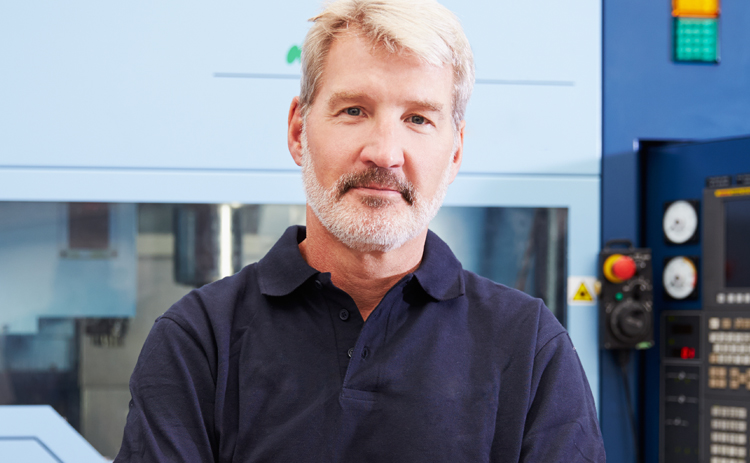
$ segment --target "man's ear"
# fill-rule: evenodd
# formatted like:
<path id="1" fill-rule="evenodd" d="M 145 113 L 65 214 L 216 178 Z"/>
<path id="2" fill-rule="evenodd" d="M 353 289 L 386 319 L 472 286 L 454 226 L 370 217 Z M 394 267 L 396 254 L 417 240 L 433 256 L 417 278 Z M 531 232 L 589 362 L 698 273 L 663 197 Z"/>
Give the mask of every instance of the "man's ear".
<path id="1" fill-rule="evenodd" d="M 299 101 L 299 97 L 295 96 L 291 103 L 288 116 L 288 148 L 296 164 L 301 166 L 302 162 L 302 128 L 303 124 L 301 111 L 301 107 Z"/>
<path id="2" fill-rule="evenodd" d="M 452 157 L 450 161 L 452 166 L 451 183 L 452 183 L 460 168 L 462 162 L 463 154 L 464 137 L 465 125 L 466 125 L 465 121 L 461 121 L 458 137 L 458 142 L 454 151 Z"/>

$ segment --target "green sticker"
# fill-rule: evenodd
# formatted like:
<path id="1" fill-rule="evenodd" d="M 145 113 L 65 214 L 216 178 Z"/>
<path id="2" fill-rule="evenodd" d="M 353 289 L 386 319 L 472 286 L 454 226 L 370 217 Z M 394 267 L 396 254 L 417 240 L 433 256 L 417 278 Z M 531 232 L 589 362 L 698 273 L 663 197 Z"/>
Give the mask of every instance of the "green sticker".
<path id="1" fill-rule="evenodd" d="M 300 61 L 301 59 L 301 50 L 297 45 L 293 45 L 288 51 L 286 59 L 288 64 L 292 64 L 295 61 Z"/>

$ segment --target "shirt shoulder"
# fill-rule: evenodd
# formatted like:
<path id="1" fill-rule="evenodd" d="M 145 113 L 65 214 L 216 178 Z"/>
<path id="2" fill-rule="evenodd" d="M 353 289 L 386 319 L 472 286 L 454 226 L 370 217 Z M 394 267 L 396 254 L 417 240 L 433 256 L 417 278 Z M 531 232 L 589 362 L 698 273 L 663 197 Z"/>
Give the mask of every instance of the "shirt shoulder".
<path id="1" fill-rule="evenodd" d="M 228 350 L 233 340 L 236 336 L 234 332 L 239 327 L 247 326 L 255 315 L 255 311 L 262 306 L 256 299 L 262 296 L 258 287 L 257 264 L 250 264 L 234 275 L 222 279 L 191 291 L 170 307 L 164 314 L 157 318 L 157 323 L 163 320 L 168 320 L 177 324 L 199 344 L 203 345 L 214 344 L 220 351 Z"/>
<path id="2" fill-rule="evenodd" d="M 465 294 L 470 310 L 483 319 L 503 327 L 511 326 L 516 335 L 525 337 L 534 336 L 537 351 L 541 350 L 551 340 L 567 332 L 541 299 L 533 297 L 519 290 L 498 283 L 467 270 L 463 270 L 463 277 L 465 281 Z"/>

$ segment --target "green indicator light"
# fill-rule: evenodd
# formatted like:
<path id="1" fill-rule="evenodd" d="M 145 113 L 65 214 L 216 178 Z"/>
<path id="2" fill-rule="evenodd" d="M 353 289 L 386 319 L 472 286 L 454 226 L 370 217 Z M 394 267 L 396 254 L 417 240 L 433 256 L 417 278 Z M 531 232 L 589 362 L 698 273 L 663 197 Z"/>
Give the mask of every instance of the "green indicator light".
<path id="1" fill-rule="evenodd" d="M 674 19 L 674 60 L 680 62 L 706 62 L 715 63 L 719 61 L 718 50 L 718 20 L 715 18 L 681 18 L 679 17 Z"/>
<path id="2" fill-rule="evenodd" d="M 624 295 L 620 292 L 619 292 L 615 294 L 615 298 L 618 302 L 619 301 L 623 300 Z"/>
<path id="3" fill-rule="evenodd" d="M 634 347 L 637 349 L 647 349 L 652 347 L 653 346 L 653 342 L 649 341 L 644 341 L 639 343 Z"/>

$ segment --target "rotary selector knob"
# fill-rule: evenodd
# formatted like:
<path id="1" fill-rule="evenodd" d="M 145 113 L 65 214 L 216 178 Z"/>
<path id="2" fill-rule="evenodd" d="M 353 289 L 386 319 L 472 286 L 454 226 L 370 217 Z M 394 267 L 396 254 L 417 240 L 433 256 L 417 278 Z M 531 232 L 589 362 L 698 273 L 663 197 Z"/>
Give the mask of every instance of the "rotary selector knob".
<path id="1" fill-rule="evenodd" d="M 630 343 L 640 341 L 649 333 L 651 320 L 648 309 L 641 303 L 632 300 L 628 300 L 617 305 L 612 312 L 610 323 L 610 327 L 612 332 L 616 338 L 623 342 Z"/>

